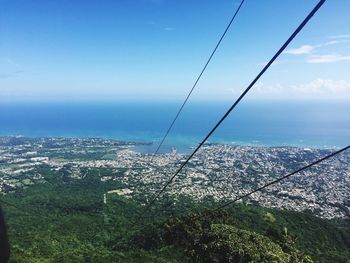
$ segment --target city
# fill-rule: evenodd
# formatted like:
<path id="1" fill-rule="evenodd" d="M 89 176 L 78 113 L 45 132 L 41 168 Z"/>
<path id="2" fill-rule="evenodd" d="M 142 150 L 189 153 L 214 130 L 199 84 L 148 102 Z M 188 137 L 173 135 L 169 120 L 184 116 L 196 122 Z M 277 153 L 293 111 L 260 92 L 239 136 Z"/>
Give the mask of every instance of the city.
<path id="1" fill-rule="evenodd" d="M 113 140 L 92 138 L 29 138 L 18 136 L 0 137 L 0 189 L 3 194 L 15 191 L 19 188 L 28 187 L 34 184 L 45 183 L 45 171 L 52 171 L 66 174 L 70 177 L 79 180 L 89 174 L 97 174 L 102 181 L 114 180 L 119 182 L 123 185 L 123 189 L 116 189 L 108 194 L 123 195 L 130 198 L 147 196 L 148 200 L 153 195 L 161 188 L 184 160 L 185 155 L 174 151 L 170 153 L 155 155 L 137 152 L 135 147 L 143 143 L 117 141 Z M 293 171 L 331 152 L 332 150 L 289 147 L 276 147 L 244 146 L 221 144 L 206 144 L 195 156 L 169 187 L 167 194 L 174 197 L 182 195 L 198 200 L 210 197 L 217 201 L 229 201 L 270 181 Z M 310 211 L 321 218 L 341 218 L 349 216 L 350 202 L 350 153 L 346 152 L 340 155 L 268 188 L 264 191 L 256 193 L 242 201 L 267 207 L 300 211 Z"/>

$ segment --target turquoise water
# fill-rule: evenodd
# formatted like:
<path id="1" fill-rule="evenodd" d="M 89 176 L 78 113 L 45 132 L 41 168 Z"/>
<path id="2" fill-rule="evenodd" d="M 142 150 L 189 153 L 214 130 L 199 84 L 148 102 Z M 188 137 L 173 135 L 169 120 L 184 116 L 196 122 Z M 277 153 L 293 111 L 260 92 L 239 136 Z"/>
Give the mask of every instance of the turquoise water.
<path id="1" fill-rule="evenodd" d="M 107 103 L 1 103 L 0 108 L 0 135 L 49 136 L 80 137 L 98 137 L 132 141 L 153 142 L 153 145 L 139 150 L 152 151 L 165 132 L 181 102 L 109 102 Z M 315 103 L 301 102 L 297 103 L 279 102 L 242 102 L 211 138 L 209 142 L 215 142 L 274 146 L 279 145 L 285 145 L 323 148 L 327 147 L 342 146 L 350 143 L 350 103 L 346 102 L 330 103 L 321 102 Z M 161 151 L 168 152 L 172 146 L 181 151 L 187 151 L 192 147 L 196 146 L 229 106 L 229 102 L 206 103 L 202 102 L 192 102 L 185 108 Z"/>

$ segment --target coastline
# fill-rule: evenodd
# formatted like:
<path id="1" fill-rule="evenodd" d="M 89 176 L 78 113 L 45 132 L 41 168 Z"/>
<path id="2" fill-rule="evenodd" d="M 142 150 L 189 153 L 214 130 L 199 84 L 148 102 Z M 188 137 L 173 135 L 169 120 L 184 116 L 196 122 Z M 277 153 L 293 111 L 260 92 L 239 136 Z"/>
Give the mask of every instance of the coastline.
<path id="1" fill-rule="evenodd" d="M 12 135 L 1 135 L 0 133 L 0 138 L 12 137 L 15 138 L 46 139 L 53 139 L 92 140 L 101 140 L 112 141 L 125 144 L 130 145 L 132 151 L 144 154 L 153 154 L 158 145 L 159 141 L 151 140 L 153 141 L 141 140 L 134 140 L 115 138 L 108 137 L 88 136 L 81 136 L 77 135 L 73 136 L 42 136 Z M 302 149 L 325 150 L 329 150 L 338 149 L 342 146 L 334 145 L 311 145 L 307 144 L 285 143 L 284 144 L 274 143 L 266 144 L 259 141 L 254 141 L 249 142 L 243 141 L 208 141 L 203 145 L 217 145 L 240 146 L 245 147 L 268 148 L 291 148 Z M 191 153 L 197 144 L 192 142 L 190 144 L 188 140 L 184 140 L 184 143 L 178 140 L 173 144 L 166 143 L 160 148 L 159 154 L 165 154 L 170 153 L 174 150 L 180 154 L 187 154 Z"/>

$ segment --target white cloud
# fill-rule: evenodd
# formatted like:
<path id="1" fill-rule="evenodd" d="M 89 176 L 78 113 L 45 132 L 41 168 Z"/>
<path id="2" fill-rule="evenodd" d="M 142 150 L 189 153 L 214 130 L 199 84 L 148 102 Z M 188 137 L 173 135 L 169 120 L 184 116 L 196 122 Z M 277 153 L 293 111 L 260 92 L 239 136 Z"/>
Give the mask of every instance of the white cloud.
<path id="1" fill-rule="evenodd" d="M 337 36 L 333 36 L 328 38 L 334 39 L 333 40 L 315 45 L 304 45 L 299 48 L 287 50 L 285 53 L 293 55 L 309 55 L 307 58 L 306 62 L 309 63 L 317 64 L 326 63 L 333 63 L 343 61 L 350 61 L 350 55 L 330 54 L 315 54 L 317 49 L 328 46 L 337 44 L 342 43 L 350 42 L 350 35 L 341 35 Z"/>
<path id="2" fill-rule="evenodd" d="M 315 55 L 308 58 L 307 62 L 310 63 L 318 64 L 323 63 L 332 63 L 342 61 L 350 61 L 350 55 L 344 56 L 345 55 L 335 54 L 328 54 L 324 55 Z"/>
<path id="3" fill-rule="evenodd" d="M 329 36 L 330 39 L 343 39 L 346 38 L 344 39 L 350 38 L 350 34 L 345 34 L 341 35 Z"/>
<path id="4" fill-rule="evenodd" d="M 13 60 L 14 59 L 9 58 L 5 58 L 4 61 L 8 64 L 15 67 L 16 68 L 20 68 L 20 65 Z"/>
<path id="5" fill-rule="evenodd" d="M 284 53 L 294 55 L 303 55 L 308 54 L 315 53 L 314 51 L 318 50 L 320 48 L 338 44 L 350 42 L 350 35 L 343 35 L 339 36 L 328 37 L 332 39 L 332 40 L 322 43 L 314 45 L 302 45 L 301 47 L 293 49 L 290 49 L 284 52 Z"/>
<path id="6" fill-rule="evenodd" d="M 338 39 L 340 40 L 335 40 L 329 41 L 323 44 L 319 45 L 320 47 L 325 46 L 333 45 L 336 44 L 350 42 L 350 39 Z"/>
<path id="7" fill-rule="evenodd" d="M 296 85 L 292 86 L 293 91 L 298 92 L 309 94 L 322 95 L 320 94 L 327 95 L 335 95 L 340 96 L 345 95 L 349 97 L 350 93 L 350 82 L 343 80 L 334 80 L 320 79 L 320 78 L 305 84 Z"/>
<path id="8" fill-rule="evenodd" d="M 256 89 L 259 91 L 262 90 L 260 89 L 264 87 L 264 83 L 263 82 L 259 82 L 255 84 L 254 87 Z"/>
<path id="9" fill-rule="evenodd" d="M 177 29 L 173 27 L 172 27 L 165 27 L 164 30 L 167 31 L 173 31 Z"/>
<path id="10" fill-rule="evenodd" d="M 254 88 L 253 96 L 257 98 L 272 98 L 279 99 L 281 98 L 290 99 L 294 98 L 301 99 L 350 99 L 350 82 L 345 80 L 339 80 L 323 79 L 319 78 L 312 81 L 311 82 L 293 85 L 283 85 L 279 84 L 271 85 L 266 85 L 262 83 L 258 83 Z"/>
<path id="11" fill-rule="evenodd" d="M 0 72 L 0 79 L 4 79 L 14 77 L 24 72 L 21 68 L 21 66 L 12 59 L 10 58 L 5 58 L 1 60 L 0 61 L 0 68 L 5 71 L 4 72 Z"/>
<path id="12" fill-rule="evenodd" d="M 312 52 L 315 48 L 315 46 L 308 45 L 304 45 L 299 48 L 294 49 L 290 49 L 284 52 L 287 54 L 297 55 L 308 54 Z"/>

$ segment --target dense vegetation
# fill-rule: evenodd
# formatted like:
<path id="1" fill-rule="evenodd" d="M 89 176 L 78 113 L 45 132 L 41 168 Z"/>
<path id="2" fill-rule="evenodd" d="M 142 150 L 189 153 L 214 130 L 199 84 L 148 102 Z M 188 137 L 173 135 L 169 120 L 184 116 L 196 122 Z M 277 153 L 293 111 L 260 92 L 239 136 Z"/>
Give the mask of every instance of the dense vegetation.
<path id="1" fill-rule="evenodd" d="M 148 216 L 142 219 L 140 215 L 144 208 L 139 202 L 113 194 L 107 195 L 107 205 L 103 201 L 103 196 L 107 191 L 124 187 L 115 181 L 102 182 L 91 173 L 83 179 L 72 179 L 66 173 L 58 172 L 47 177 L 46 183 L 34 185 L 6 195 L 1 198 L 6 215 L 12 249 L 11 262 L 196 262 L 350 262 L 350 225 L 348 221 L 329 221 L 314 217 L 310 214 L 276 210 L 240 204 L 224 211 L 217 212 L 189 213 L 191 211 L 203 211 L 214 203 L 211 199 L 198 204 L 185 197 L 176 198 L 168 197 L 162 201 L 157 210 L 148 211 Z"/>

